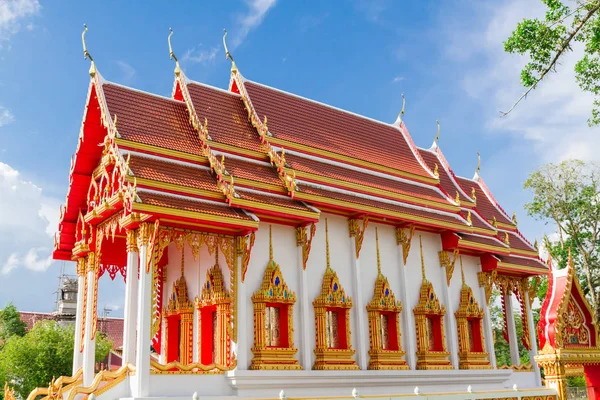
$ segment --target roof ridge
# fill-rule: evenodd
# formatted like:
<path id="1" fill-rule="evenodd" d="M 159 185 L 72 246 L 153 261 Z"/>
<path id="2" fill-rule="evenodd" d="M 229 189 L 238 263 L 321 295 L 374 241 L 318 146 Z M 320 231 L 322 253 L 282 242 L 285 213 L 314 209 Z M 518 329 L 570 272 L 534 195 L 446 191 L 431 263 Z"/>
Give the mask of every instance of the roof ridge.
<path id="1" fill-rule="evenodd" d="M 455 187 L 457 187 L 467 200 L 468 199 L 471 203 L 475 204 L 472 199 L 464 190 L 460 184 L 457 180 L 457 177 L 438 145 L 435 145 L 428 149 L 422 148 L 417 148 L 421 151 L 426 151 L 430 153 L 435 156 L 440 162 L 450 177 Z"/>
<path id="2" fill-rule="evenodd" d="M 488 198 L 492 204 L 496 207 L 499 212 L 510 221 L 512 221 L 512 219 L 500 205 L 495 198 L 491 192 L 489 188 L 485 183 L 482 177 L 478 174 L 477 173 L 477 178 L 473 180 L 478 183 L 484 193 Z"/>
<path id="3" fill-rule="evenodd" d="M 126 89 L 137 93 L 146 95 L 169 101 L 178 103 L 179 104 L 186 104 L 182 101 L 178 100 L 172 98 L 149 92 L 139 89 L 113 82 L 104 80 L 102 83 L 103 87 L 105 85 L 110 85 L 122 88 L 122 89 Z"/>

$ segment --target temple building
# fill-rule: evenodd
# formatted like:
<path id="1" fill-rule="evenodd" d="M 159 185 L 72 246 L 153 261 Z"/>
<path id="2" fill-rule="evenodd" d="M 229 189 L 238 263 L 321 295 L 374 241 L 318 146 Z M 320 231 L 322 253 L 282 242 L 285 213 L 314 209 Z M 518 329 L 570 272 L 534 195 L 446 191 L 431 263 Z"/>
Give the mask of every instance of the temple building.
<path id="1" fill-rule="evenodd" d="M 405 107 L 393 123 L 377 121 L 244 78 L 223 40 L 231 68 L 228 88 L 217 88 L 190 79 L 179 66 L 169 38 L 170 55 L 176 65 L 171 97 L 163 97 L 104 80 L 84 44 L 84 53 L 91 61 L 88 94 L 53 253 L 54 259 L 76 261 L 79 284 L 73 374 L 79 381 L 64 398 L 93 393 L 103 398 L 190 397 L 195 393 L 202 398 L 250 398 L 309 397 L 422 393 L 431 396 L 465 392 L 471 398 L 493 391 L 495 397 L 520 399 L 555 399 L 556 391 L 543 388 L 537 365 L 519 365 L 519 345 L 528 349 L 532 358 L 538 353 L 531 309 L 535 286 L 529 278 L 549 272 L 534 246 L 519 233 L 516 217 L 506 213 L 491 194 L 478 167 L 472 179 L 456 176 L 435 140 L 430 148 L 417 148 L 403 119 Z M 98 326 L 97 304 L 98 280 L 123 275 L 125 299 L 122 367 L 119 373 L 94 373 L 94 341 Z M 489 304 L 493 286 L 500 288 L 504 313 L 505 336 L 511 347 L 512 366 L 496 365 Z M 513 309 L 519 309 L 525 335 L 517 337 Z"/>

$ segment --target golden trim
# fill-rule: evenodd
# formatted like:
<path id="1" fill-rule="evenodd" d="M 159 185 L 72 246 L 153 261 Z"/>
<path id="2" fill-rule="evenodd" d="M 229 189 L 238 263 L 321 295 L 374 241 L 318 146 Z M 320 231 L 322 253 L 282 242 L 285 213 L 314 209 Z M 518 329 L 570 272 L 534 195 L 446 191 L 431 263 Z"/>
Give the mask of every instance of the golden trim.
<path id="1" fill-rule="evenodd" d="M 249 235 L 243 236 L 237 236 L 236 249 L 237 255 L 242 257 L 241 282 L 244 283 L 250 259 L 252 249 L 254 245 L 255 241 L 255 232 L 253 232 Z"/>
<path id="2" fill-rule="evenodd" d="M 244 148 L 224 143 L 219 142 L 209 139 L 208 142 L 213 149 L 237 154 L 242 155 L 246 155 L 253 159 L 269 162 L 269 158 L 265 153 Z"/>
<path id="3" fill-rule="evenodd" d="M 180 159 L 195 162 L 199 164 L 204 164 L 208 163 L 208 158 L 200 155 L 178 151 L 156 146 L 141 143 L 119 138 L 114 139 L 116 145 L 125 147 L 125 151 L 131 149 L 138 150 L 142 150 L 142 153 L 147 152 L 167 156 L 174 159 Z"/>
<path id="4" fill-rule="evenodd" d="M 509 254 L 511 253 L 511 249 L 504 247 L 490 245 L 471 241 L 463 239 L 461 239 L 459 243 L 459 247 L 467 247 L 484 250 L 487 250 L 493 253 Z"/>
<path id="5" fill-rule="evenodd" d="M 237 365 L 237 361 L 233 360 L 231 366 L 225 366 L 217 364 L 204 365 L 200 363 L 193 363 L 186 365 L 184 365 L 178 362 L 173 362 L 166 364 L 161 364 L 154 360 L 150 361 L 151 369 L 151 374 L 160 375 L 198 374 L 221 374 L 229 370 L 234 369 Z"/>
<path id="6" fill-rule="evenodd" d="M 286 195 L 287 193 L 285 188 L 279 185 L 275 185 L 255 180 L 244 178 L 236 177 L 236 186 L 253 188 L 257 188 L 264 189 L 280 194 Z"/>
<path id="7" fill-rule="evenodd" d="M 141 203 L 134 203 L 132 208 L 136 211 L 140 211 L 152 213 L 157 213 L 194 219 L 199 219 L 214 222 L 227 223 L 229 224 L 252 228 L 258 228 L 259 222 L 242 219 L 238 219 L 230 217 L 218 215 L 206 214 L 200 212 L 188 211 L 171 208 L 160 206 L 149 205 Z"/>
<path id="8" fill-rule="evenodd" d="M 127 179 L 128 182 L 132 182 L 136 181 L 138 185 L 178 192 L 187 194 L 191 194 L 202 197 L 207 198 L 221 200 L 225 200 L 225 197 L 222 192 L 204 190 L 195 188 L 153 180 L 144 178 L 134 177 L 129 176 Z"/>
<path id="9" fill-rule="evenodd" d="M 239 198 L 234 198 L 231 203 L 231 206 L 245 207 L 248 208 L 259 209 L 264 211 L 268 211 L 277 212 L 281 214 L 286 214 L 291 215 L 318 220 L 320 213 L 310 210 L 305 211 L 296 209 L 290 207 L 280 206 L 270 203 L 265 203 L 258 201 L 247 200 Z"/>

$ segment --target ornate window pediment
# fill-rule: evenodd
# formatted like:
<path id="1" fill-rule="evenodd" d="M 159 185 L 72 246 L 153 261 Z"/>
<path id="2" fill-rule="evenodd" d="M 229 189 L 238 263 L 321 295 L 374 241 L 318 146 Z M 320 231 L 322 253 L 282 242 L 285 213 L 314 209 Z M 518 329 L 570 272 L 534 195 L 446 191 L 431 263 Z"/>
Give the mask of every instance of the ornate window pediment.
<path id="1" fill-rule="evenodd" d="M 459 344 L 459 369 L 490 369 L 492 367 L 489 361 L 489 355 L 485 350 L 483 330 L 484 309 L 480 308 L 475 298 L 472 290 L 465 282 L 461 256 L 460 260 L 462 283 L 460 298 L 459 307 L 455 314 L 457 325 Z"/>
<path id="2" fill-rule="evenodd" d="M 432 283 L 427 280 L 423 255 L 422 240 L 419 236 L 421 256 L 422 282 L 419 294 L 419 300 L 413 311 L 415 318 L 417 341 L 417 364 L 416 369 L 424 370 L 427 369 L 451 369 L 453 368 L 448 358 L 449 354 L 446 348 L 446 340 L 444 324 L 444 317 L 446 313 L 446 309 L 440 302 L 434 290 Z"/>
<path id="3" fill-rule="evenodd" d="M 270 258 L 265 270 L 261 287 L 253 294 L 251 299 L 254 305 L 254 346 L 252 350 L 254 356 L 250 366 L 251 370 L 279 369 L 284 370 L 296 370 L 302 368 L 294 357 L 297 350 L 294 346 L 293 335 L 293 307 L 297 297 L 288 287 L 283 277 L 279 266 L 273 259 L 271 228 L 269 228 L 269 236 Z"/>
<path id="4" fill-rule="evenodd" d="M 358 369 L 353 357 L 355 351 L 351 349 L 350 310 L 352 306 L 352 299 L 346 293 L 340 282 L 336 272 L 331 268 L 329 252 L 328 229 L 326 219 L 326 268 L 320 294 L 313 302 L 316 322 L 316 347 L 315 351 L 316 359 L 312 369 L 317 370 Z"/>
<path id="5" fill-rule="evenodd" d="M 390 287 L 388 280 L 381 272 L 381 265 L 378 241 L 378 233 L 376 228 L 376 244 L 378 275 L 375 282 L 374 293 L 373 298 L 366 307 L 368 313 L 370 337 L 370 356 L 369 369 L 408 369 L 408 365 L 402 357 L 406 353 L 402 350 L 399 315 L 402 310 L 402 304 L 396 298 Z"/>

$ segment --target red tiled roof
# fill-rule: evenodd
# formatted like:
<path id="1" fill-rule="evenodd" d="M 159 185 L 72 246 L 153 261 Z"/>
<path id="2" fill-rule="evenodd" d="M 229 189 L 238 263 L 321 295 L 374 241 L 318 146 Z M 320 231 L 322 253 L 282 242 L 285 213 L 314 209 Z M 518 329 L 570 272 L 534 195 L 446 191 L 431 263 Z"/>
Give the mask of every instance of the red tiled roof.
<path id="1" fill-rule="evenodd" d="M 402 133 L 397 127 L 346 112 L 303 98 L 255 83 L 247 81 L 245 86 L 253 106 L 260 117 L 267 115 L 269 131 L 277 138 L 382 165 L 424 177 L 431 177 L 419 162 Z"/>
<path id="2" fill-rule="evenodd" d="M 185 103 L 167 98 L 153 95 L 110 83 L 104 83 L 103 89 L 108 107 L 111 116 L 117 115 L 117 129 L 121 138 L 141 143 L 198 155 L 202 155 L 201 143 L 197 133 L 189 121 L 189 115 Z"/>
<path id="3" fill-rule="evenodd" d="M 154 158 L 149 158 L 132 154 L 129 163 L 130 168 L 135 178 L 142 178 L 172 184 L 211 191 L 219 191 L 214 177 L 208 169 L 197 168 L 166 160 L 161 160 Z"/>
<path id="4" fill-rule="evenodd" d="M 251 220 L 253 219 L 243 212 L 243 211 L 232 208 L 224 204 L 223 206 L 206 202 L 189 199 L 151 192 L 141 191 L 138 190 L 137 194 L 141 199 L 143 204 L 147 204 L 157 206 L 214 215 L 239 219 L 242 220 Z"/>
<path id="5" fill-rule="evenodd" d="M 471 216 L 472 226 L 474 227 L 486 229 L 490 230 L 494 229 L 490 224 L 483 221 L 482 217 L 477 211 L 477 209 L 473 209 L 471 212 Z M 463 210 L 461 214 L 466 218 L 468 211 Z"/>
<path id="6" fill-rule="evenodd" d="M 192 82 L 187 85 L 188 90 L 197 115 L 202 122 L 207 117 L 209 135 L 214 141 L 227 144 L 246 149 L 257 151 L 261 151 L 260 145 L 261 145 L 258 133 L 248 120 L 248 114 L 239 95 L 196 83 Z"/>
<path id="7" fill-rule="evenodd" d="M 283 187 L 283 184 L 275 169 L 269 165 L 262 165 L 251 162 L 225 156 L 225 169 L 235 178 L 242 178 L 264 183 L 276 185 Z"/>
<path id="8" fill-rule="evenodd" d="M 513 248 L 520 250 L 531 251 L 536 251 L 534 247 L 528 243 L 526 241 L 520 234 L 512 232 L 508 232 L 509 236 L 510 247 Z M 502 236 L 504 236 L 506 231 L 502 231 Z"/>
<path id="9" fill-rule="evenodd" d="M 318 175 L 324 177 L 331 178 L 362 185 L 369 186 L 401 194 L 409 195 L 426 199 L 437 201 L 441 200 L 447 203 L 447 199 L 432 186 L 423 186 L 399 181 L 349 169 L 339 166 L 317 161 L 307 158 L 289 154 L 285 154 L 286 162 L 295 170 Z"/>
<path id="10" fill-rule="evenodd" d="M 504 213 L 499 212 L 494 204 L 490 200 L 477 182 L 463 177 L 457 177 L 458 180 L 461 186 L 470 193 L 471 190 L 474 186 L 476 193 L 476 207 L 483 217 L 489 221 L 493 220 L 494 215 L 497 221 L 507 224 L 513 225 L 512 221 L 504 216 Z"/>
<path id="11" fill-rule="evenodd" d="M 28 331 L 32 329 L 35 324 L 40 321 L 49 320 L 56 320 L 55 314 L 51 313 L 27 312 L 19 311 L 21 321 L 25 323 Z"/>
<path id="12" fill-rule="evenodd" d="M 279 196 L 272 196 L 251 192 L 243 191 L 241 190 L 236 193 L 243 199 L 246 200 L 255 201 L 267 204 L 271 204 L 276 206 L 280 206 L 305 211 L 314 211 L 300 202 L 287 197 Z"/>
<path id="13" fill-rule="evenodd" d="M 504 243 L 497 239 L 492 237 L 483 237 L 481 236 L 462 233 L 459 233 L 459 236 L 464 240 L 482 244 L 487 245 L 504 248 L 507 248 Z"/>
<path id="14" fill-rule="evenodd" d="M 422 149 L 419 149 L 420 154 L 429 168 L 433 171 L 437 163 L 438 169 L 440 185 L 448 195 L 454 199 L 457 191 L 459 194 L 460 201 L 469 204 L 474 204 L 471 198 L 465 196 L 457 186 L 458 182 L 453 179 L 443 166 L 444 162 L 438 158 L 438 156 L 430 151 Z M 466 192 L 466 188 L 459 188 L 463 191 Z"/>
<path id="15" fill-rule="evenodd" d="M 501 255 L 499 258 L 501 262 L 519 265 L 531 267 L 547 268 L 545 264 L 540 260 L 536 258 L 526 258 L 510 256 L 505 256 Z"/>
<path id="16" fill-rule="evenodd" d="M 343 201 L 377 208 L 394 212 L 403 213 L 415 216 L 458 224 L 461 224 L 461 221 L 449 215 L 435 213 L 426 211 L 388 203 L 351 195 L 305 185 L 299 185 L 302 193 L 310 194 L 324 197 L 330 199 L 334 199 Z"/>

